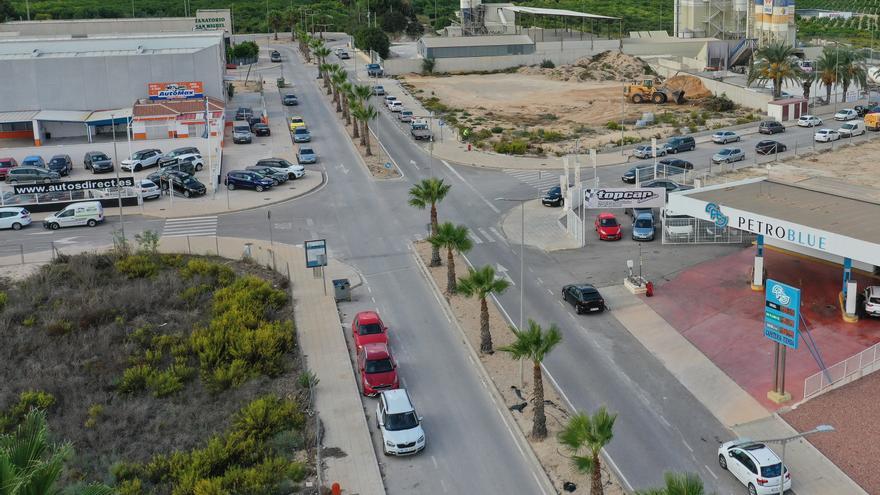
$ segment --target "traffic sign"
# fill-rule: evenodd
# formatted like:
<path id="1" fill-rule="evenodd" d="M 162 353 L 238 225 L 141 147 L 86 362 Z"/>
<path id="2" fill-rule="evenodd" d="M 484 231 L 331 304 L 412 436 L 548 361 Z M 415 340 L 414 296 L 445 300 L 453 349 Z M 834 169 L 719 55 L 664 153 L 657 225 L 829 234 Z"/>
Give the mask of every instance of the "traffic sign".
<path id="1" fill-rule="evenodd" d="M 385 162 L 384 166 L 386 169 L 390 169 L 392 168 L 392 164 L 389 162 Z"/>
<path id="2" fill-rule="evenodd" d="M 765 301 L 764 336 L 778 343 L 794 349 L 798 349 L 799 337 L 800 307 L 800 289 L 772 280 L 768 279 L 766 284 Z"/>

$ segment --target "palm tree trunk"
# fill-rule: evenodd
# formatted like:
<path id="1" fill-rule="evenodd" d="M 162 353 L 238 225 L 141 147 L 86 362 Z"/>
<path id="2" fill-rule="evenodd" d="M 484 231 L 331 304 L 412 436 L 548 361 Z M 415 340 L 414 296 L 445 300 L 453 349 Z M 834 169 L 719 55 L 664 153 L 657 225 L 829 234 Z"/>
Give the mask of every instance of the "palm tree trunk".
<path id="1" fill-rule="evenodd" d="M 780 98 L 781 96 L 781 82 L 783 81 L 774 79 L 773 82 L 773 94 L 774 98 Z"/>
<path id="2" fill-rule="evenodd" d="M 341 100 L 340 89 L 337 89 L 336 94 L 335 92 L 336 106 L 336 111 L 337 113 L 342 112 Z"/>
<path id="3" fill-rule="evenodd" d="M 367 124 L 365 120 L 362 120 L 361 124 L 362 126 L 360 139 L 362 140 L 360 142 L 362 146 L 366 146 L 366 137 L 368 130 Z"/>
<path id="4" fill-rule="evenodd" d="M 360 137 L 359 128 L 359 124 L 356 118 L 352 118 L 353 130 L 353 139 L 357 139 Z"/>
<path id="5" fill-rule="evenodd" d="M 846 101 L 846 95 L 850 85 L 849 83 L 843 83 L 842 86 L 842 90 L 843 94 L 842 97 L 843 101 Z"/>
<path id="6" fill-rule="evenodd" d="M 342 105 L 343 117 L 344 117 L 346 121 L 346 125 L 350 125 L 351 124 L 351 120 L 350 111 L 348 104 L 349 102 L 347 97 L 343 96 L 343 101 Z"/>
<path id="7" fill-rule="evenodd" d="M 275 31 L 274 32 L 274 40 L 278 41 L 278 34 L 277 30 Z"/>
<path id="8" fill-rule="evenodd" d="M 831 104 L 831 98 L 832 84 L 826 84 L 826 104 Z"/>
<path id="9" fill-rule="evenodd" d="M 539 361 L 534 361 L 533 366 L 534 394 L 534 405 L 535 411 L 533 421 L 532 438 L 535 440 L 544 440 L 547 436 L 547 430 L 544 403 L 544 393 L 541 367 Z"/>
<path id="10" fill-rule="evenodd" d="M 485 296 L 480 299 L 481 308 L 480 317 L 480 352 L 484 354 L 494 354 L 492 339 L 489 327 L 489 319 L 488 306 Z"/>
<path id="11" fill-rule="evenodd" d="M 364 136 L 366 144 L 366 155 L 368 156 L 372 156 L 371 145 L 371 140 L 369 134 L 369 126 L 367 121 L 365 121 L 364 124 Z"/>
<path id="12" fill-rule="evenodd" d="M 592 470 L 591 475 L 591 488 L 590 495 L 604 495 L 604 490 L 601 478 L 601 467 L 600 463 L 599 452 L 596 450 L 593 454 Z"/>
<path id="13" fill-rule="evenodd" d="M 447 294 L 452 295 L 456 292 L 457 286 L 456 284 L 455 269 L 453 251 L 451 248 L 448 248 L 447 257 Z"/>
<path id="14" fill-rule="evenodd" d="M 436 205 L 432 203 L 430 212 L 431 234 L 433 236 L 437 234 L 438 226 L 438 215 Z M 439 252 L 439 247 L 432 245 L 432 254 L 430 264 L 429 266 L 434 267 L 440 266 L 442 264 Z"/>

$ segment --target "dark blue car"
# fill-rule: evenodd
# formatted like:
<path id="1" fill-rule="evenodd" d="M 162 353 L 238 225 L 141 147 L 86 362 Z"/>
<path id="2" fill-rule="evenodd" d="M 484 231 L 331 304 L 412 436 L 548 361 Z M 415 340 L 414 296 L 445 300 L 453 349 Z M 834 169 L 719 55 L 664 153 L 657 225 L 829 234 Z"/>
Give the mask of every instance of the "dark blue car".
<path id="1" fill-rule="evenodd" d="M 243 188 L 254 189 L 259 192 L 271 188 L 273 184 L 273 181 L 254 172 L 245 170 L 233 170 L 228 172 L 224 182 L 229 190 L 233 190 L 237 188 Z"/>

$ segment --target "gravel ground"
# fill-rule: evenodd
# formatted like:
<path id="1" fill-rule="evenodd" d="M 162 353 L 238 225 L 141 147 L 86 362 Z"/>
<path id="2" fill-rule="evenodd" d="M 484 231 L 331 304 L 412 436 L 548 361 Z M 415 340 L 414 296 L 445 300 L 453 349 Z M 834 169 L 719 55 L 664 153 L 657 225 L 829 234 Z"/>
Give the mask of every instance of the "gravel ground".
<path id="1" fill-rule="evenodd" d="M 809 430 L 820 424 L 831 424 L 836 429 L 835 433 L 814 435 L 807 438 L 812 444 L 870 494 L 880 494 L 880 471 L 877 467 L 877 460 L 880 456 L 880 422 L 878 422 L 877 399 L 880 395 L 880 373 L 873 373 L 861 379 L 811 400 L 784 414 L 784 419 L 800 432 Z"/>

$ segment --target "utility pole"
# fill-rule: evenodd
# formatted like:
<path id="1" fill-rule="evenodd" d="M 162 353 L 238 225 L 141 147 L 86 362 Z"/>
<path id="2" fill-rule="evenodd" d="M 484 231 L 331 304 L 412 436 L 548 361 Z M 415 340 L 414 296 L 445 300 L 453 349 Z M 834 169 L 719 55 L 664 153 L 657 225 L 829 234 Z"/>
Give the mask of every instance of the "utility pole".
<path id="1" fill-rule="evenodd" d="M 116 143 L 116 135 L 115 128 L 116 130 L 115 114 L 111 114 L 111 122 L 115 164 L 114 168 L 116 176 L 116 183 L 118 202 L 119 210 L 120 226 L 123 241 L 125 240 L 124 221 L 121 193 L 121 188 L 119 172 L 120 167 L 120 163 L 118 159 L 118 155 Z"/>

